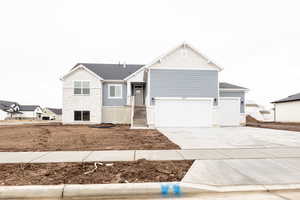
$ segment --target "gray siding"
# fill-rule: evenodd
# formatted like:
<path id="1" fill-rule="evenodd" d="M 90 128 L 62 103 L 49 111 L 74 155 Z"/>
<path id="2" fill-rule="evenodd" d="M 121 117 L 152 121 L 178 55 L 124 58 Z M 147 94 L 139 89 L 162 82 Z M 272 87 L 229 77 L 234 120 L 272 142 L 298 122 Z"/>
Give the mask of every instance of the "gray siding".
<path id="1" fill-rule="evenodd" d="M 207 97 L 218 98 L 218 72 L 210 70 L 174 70 L 150 69 L 150 92 L 151 104 L 153 104 L 152 98 L 159 97 Z"/>
<path id="2" fill-rule="evenodd" d="M 103 106 L 122 106 L 126 105 L 127 95 L 127 84 L 123 83 L 109 83 L 105 82 L 104 84 L 103 82 Z M 122 84 L 122 94 L 123 98 L 121 99 L 109 99 L 108 96 L 108 85 L 110 84 Z"/>
<path id="3" fill-rule="evenodd" d="M 221 91 L 220 89 L 220 97 L 241 97 L 241 103 L 240 107 L 241 105 L 240 109 L 241 113 L 244 113 L 245 112 L 244 107 L 245 109 L 245 92 L 241 91 Z"/>

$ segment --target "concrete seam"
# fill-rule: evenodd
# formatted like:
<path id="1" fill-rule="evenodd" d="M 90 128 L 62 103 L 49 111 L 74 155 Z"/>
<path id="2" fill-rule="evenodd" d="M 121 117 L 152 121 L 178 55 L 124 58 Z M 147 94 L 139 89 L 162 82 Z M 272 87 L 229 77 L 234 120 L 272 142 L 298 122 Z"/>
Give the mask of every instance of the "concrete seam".
<path id="1" fill-rule="evenodd" d="M 84 161 L 95 151 L 90 151 L 82 160 L 82 162 L 86 162 Z"/>
<path id="2" fill-rule="evenodd" d="M 51 153 L 52 152 L 48 152 L 46 153 L 45 153 L 38 157 L 34 158 L 27 163 L 32 163 L 32 162 L 41 158 Z"/>
<path id="3" fill-rule="evenodd" d="M 176 150 L 176 152 L 180 155 L 183 160 L 187 160 L 181 152 L 181 150 Z M 193 159 L 191 160 L 195 160 L 197 159 Z"/>
<path id="4" fill-rule="evenodd" d="M 136 150 L 134 150 L 134 156 L 133 161 L 137 160 L 136 159 Z"/>
<path id="5" fill-rule="evenodd" d="M 65 198 L 64 197 L 64 193 L 66 185 L 64 183 L 62 190 L 61 199 Z"/>

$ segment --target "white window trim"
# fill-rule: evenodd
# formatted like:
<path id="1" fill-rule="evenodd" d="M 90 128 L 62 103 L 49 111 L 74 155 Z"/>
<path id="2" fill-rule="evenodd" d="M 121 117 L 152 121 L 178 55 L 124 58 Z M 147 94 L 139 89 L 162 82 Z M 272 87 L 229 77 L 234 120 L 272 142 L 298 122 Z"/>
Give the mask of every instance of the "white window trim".
<path id="1" fill-rule="evenodd" d="M 122 99 L 123 97 L 123 88 L 122 84 L 108 84 L 108 99 Z M 120 96 L 114 97 L 110 96 L 110 88 L 111 86 L 120 87 L 121 88 L 120 92 Z"/>
<path id="2" fill-rule="evenodd" d="M 91 92 L 91 87 L 90 83 L 92 83 L 88 80 L 74 80 L 73 83 L 73 95 L 76 96 L 90 96 Z M 79 94 L 75 94 L 74 92 L 75 88 L 75 82 L 88 82 L 89 84 L 89 90 L 90 90 L 89 94 L 81 94 L 83 93 Z M 84 87 L 81 87 L 81 92 L 83 88 Z"/>

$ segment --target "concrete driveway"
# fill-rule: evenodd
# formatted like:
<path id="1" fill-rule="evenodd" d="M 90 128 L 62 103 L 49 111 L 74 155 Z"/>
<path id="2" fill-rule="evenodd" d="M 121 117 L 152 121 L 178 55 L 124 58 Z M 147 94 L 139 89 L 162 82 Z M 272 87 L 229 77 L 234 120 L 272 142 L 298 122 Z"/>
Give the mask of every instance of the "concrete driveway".
<path id="1" fill-rule="evenodd" d="M 206 149 L 229 148 L 269 148 L 292 147 L 300 147 L 300 132 L 258 128 L 246 127 L 222 127 L 220 128 L 159 128 L 159 131 L 165 135 L 173 142 L 179 145 L 183 149 Z"/>

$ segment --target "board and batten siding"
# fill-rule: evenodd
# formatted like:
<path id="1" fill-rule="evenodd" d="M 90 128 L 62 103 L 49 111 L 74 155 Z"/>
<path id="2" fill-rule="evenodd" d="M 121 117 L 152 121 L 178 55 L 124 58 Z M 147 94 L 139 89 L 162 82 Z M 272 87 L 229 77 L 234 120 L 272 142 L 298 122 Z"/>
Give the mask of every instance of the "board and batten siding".
<path id="1" fill-rule="evenodd" d="M 125 106 L 127 102 L 127 85 L 128 84 L 124 83 L 108 82 L 104 82 L 106 83 L 103 83 L 103 106 Z M 111 84 L 121 84 L 122 86 L 122 98 L 108 98 L 108 85 L 110 85 Z"/>
<path id="2" fill-rule="evenodd" d="M 245 113 L 245 92 L 243 91 L 224 91 L 220 90 L 220 97 L 239 97 L 241 98 L 240 107 L 240 111 L 241 113 Z"/>
<path id="3" fill-rule="evenodd" d="M 154 103 L 151 98 L 160 97 L 195 97 L 218 98 L 218 71 L 212 70 L 189 70 L 151 69 L 150 72 L 150 98 L 151 104 L 155 104 Z"/>

